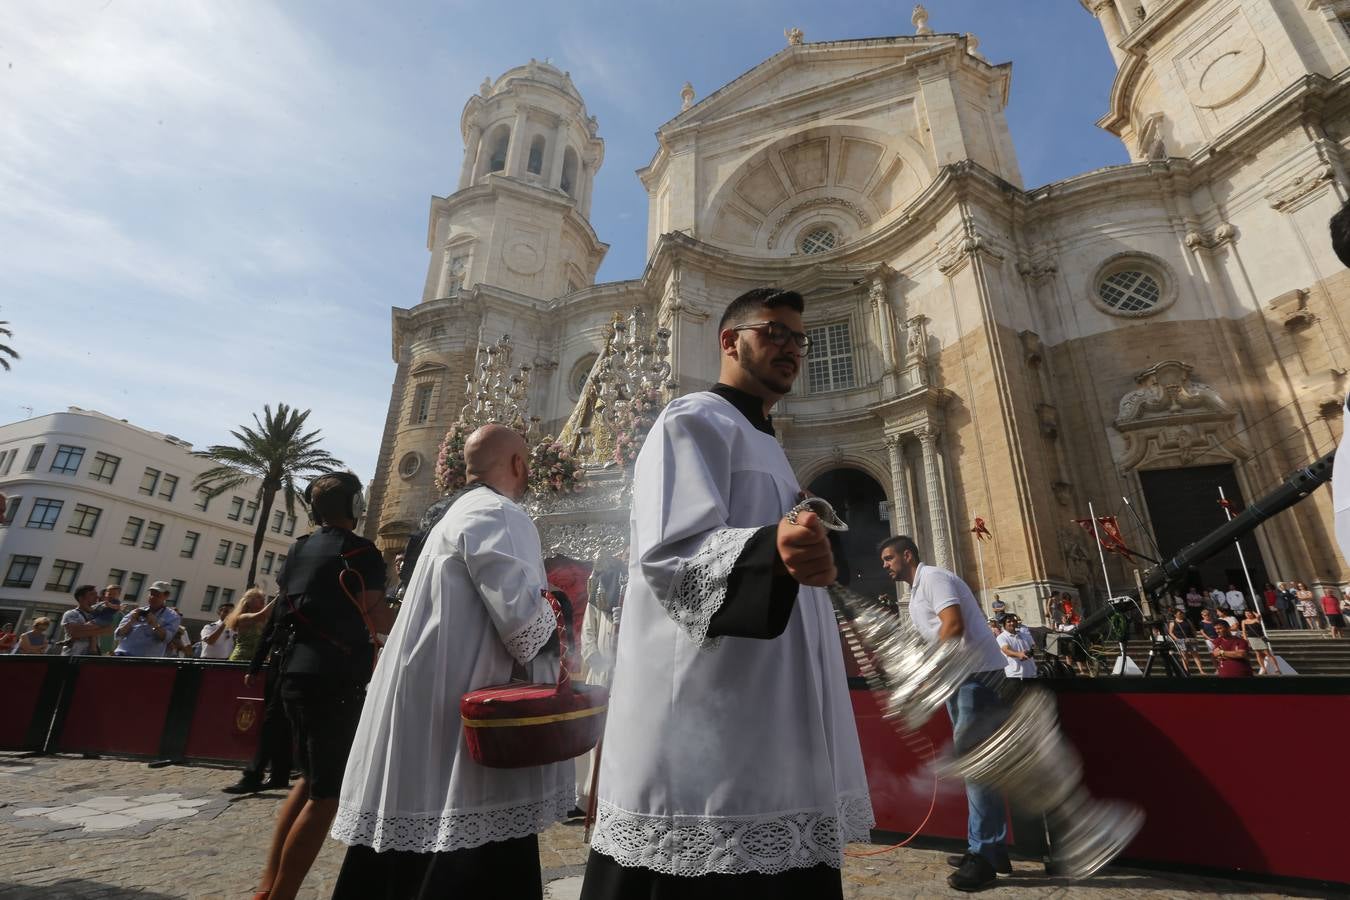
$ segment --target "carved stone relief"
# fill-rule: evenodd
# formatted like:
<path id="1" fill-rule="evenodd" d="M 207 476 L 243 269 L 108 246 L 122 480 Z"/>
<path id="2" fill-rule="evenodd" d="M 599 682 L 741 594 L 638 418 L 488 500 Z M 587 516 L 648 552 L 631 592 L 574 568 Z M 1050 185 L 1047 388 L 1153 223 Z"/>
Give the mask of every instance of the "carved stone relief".
<path id="1" fill-rule="evenodd" d="M 1280 186 L 1265 196 L 1272 208 L 1283 211 L 1291 211 L 1303 200 L 1324 184 L 1334 179 L 1335 173 L 1330 165 L 1322 165 L 1313 171 L 1296 177 Z"/>
<path id="2" fill-rule="evenodd" d="M 1183 466 L 1202 461 L 1211 462 L 1240 460 L 1250 456 L 1250 449 L 1233 433 L 1236 414 L 1211 386 L 1192 378 L 1193 367 L 1176 360 L 1166 360 L 1140 373 L 1135 378 L 1139 387 L 1126 393 L 1119 402 L 1115 426 L 1125 439 L 1126 446 L 1118 465 L 1123 469 Z"/>
<path id="3" fill-rule="evenodd" d="M 544 267 L 546 257 L 542 248 L 545 242 L 542 234 L 532 229 L 527 229 L 517 226 L 512 228 L 503 248 L 503 261 L 507 268 L 518 274 L 528 276 L 536 274 Z"/>

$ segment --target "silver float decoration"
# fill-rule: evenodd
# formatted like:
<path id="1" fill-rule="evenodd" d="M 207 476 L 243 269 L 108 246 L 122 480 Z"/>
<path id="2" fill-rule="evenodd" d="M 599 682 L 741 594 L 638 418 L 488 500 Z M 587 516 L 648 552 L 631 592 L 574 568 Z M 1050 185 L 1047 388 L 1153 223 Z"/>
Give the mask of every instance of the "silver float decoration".
<path id="1" fill-rule="evenodd" d="M 474 366 L 466 376 L 465 405 L 461 408 L 460 419 L 470 430 L 489 423 L 504 424 L 523 434 L 531 444 L 538 436 L 539 417 L 528 415 L 528 395 L 532 370 L 530 365 L 522 364 L 514 374 L 510 371 L 513 349 L 509 335 L 504 335 L 496 344 L 478 348 Z"/>
<path id="2" fill-rule="evenodd" d="M 1015 808 L 1046 816 L 1051 826 L 1053 865 L 1065 876 L 1076 879 L 1087 878 L 1122 852 L 1143 825 L 1144 813 L 1131 803 L 1094 799 L 1084 786 L 1081 758 L 1059 729 L 1053 698 L 1045 690 L 1026 689 L 1004 723 L 979 745 L 939 765 L 938 777 L 956 777 L 1000 789 Z M 877 602 L 835 583 L 826 589 L 848 646 L 878 701 L 883 717 L 908 732 L 918 730 L 981 665 L 959 640 L 927 644 L 906 621 Z M 814 497 L 803 500 L 786 517 L 794 523 L 799 512 L 811 510 L 828 530 L 844 531 L 848 528 L 825 499 Z"/>

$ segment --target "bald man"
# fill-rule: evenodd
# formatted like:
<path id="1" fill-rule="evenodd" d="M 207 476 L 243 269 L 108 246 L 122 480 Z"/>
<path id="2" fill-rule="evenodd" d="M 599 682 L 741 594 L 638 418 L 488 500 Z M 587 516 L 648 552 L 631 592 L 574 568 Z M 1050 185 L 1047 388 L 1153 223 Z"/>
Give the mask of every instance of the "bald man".
<path id="1" fill-rule="evenodd" d="M 405 590 L 402 608 L 373 677 L 345 775 L 332 836 L 349 846 L 333 895 L 337 898 L 542 897 L 537 832 L 562 819 L 575 801 L 571 762 L 514 769 L 486 768 L 472 761 L 463 738 L 458 704 L 466 692 L 511 681 L 514 667 L 523 665 L 531 682 L 554 681 L 558 674 L 555 614 L 542 596 L 547 583 L 537 530 L 518 503 L 528 487 L 528 447 L 521 435 L 501 425 L 487 425 L 470 434 L 465 447 L 468 484 L 449 498 L 445 511 L 427 535 Z"/>

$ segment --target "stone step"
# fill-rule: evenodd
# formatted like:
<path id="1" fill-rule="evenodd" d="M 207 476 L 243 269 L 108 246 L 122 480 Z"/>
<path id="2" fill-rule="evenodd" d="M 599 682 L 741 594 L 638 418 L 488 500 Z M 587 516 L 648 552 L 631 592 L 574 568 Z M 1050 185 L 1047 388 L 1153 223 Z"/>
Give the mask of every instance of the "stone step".
<path id="1" fill-rule="evenodd" d="M 1327 632 L 1314 632 L 1282 629 L 1269 631 L 1269 640 L 1277 653 L 1301 675 L 1350 676 L 1350 638 L 1332 639 L 1325 636 Z M 1136 664 L 1143 668 L 1151 646 L 1151 641 L 1136 638 L 1127 642 L 1127 653 Z M 1109 659 L 1114 659 L 1114 646 L 1103 644 L 1098 646 L 1098 650 Z M 1212 662 L 1206 657 L 1206 672 L 1212 671 Z"/>

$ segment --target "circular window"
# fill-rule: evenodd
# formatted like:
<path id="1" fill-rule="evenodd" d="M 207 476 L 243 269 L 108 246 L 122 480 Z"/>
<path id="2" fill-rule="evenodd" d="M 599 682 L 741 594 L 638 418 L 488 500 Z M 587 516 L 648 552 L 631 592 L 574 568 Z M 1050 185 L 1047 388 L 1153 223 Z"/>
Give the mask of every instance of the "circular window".
<path id="1" fill-rule="evenodd" d="M 811 254 L 823 252 L 833 249 L 837 244 L 838 239 L 835 231 L 829 227 L 819 226 L 809 230 L 801 240 L 800 247 L 803 254 Z"/>
<path id="2" fill-rule="evenodd" d="M 1140 313 L 1154 308 L 1161 300 L 1161 288 L 1158 282 L 1151 274 L 1138 270 L 1128 269 L 1116 272 L 1103 278 L 1098 287 L 1098 295 L 1107 306 L 1124 313 Z"/>
<path id="3" fill-rule="evenodd" d="M 1161 311 L 1171 304 L 1175 298 L 1175 288 L 1161 261 L 1142 254 L 1130 253 L 1111 258 L 1098 270 L 1089 286 L 1093 300 L 1103 312 L 1126 317 L 1140 317 L 1149 316 Z"/>
<path id="4" fill-rule="evenodd" d="M 406 480 L 415 476 L 420 469 L 422 462 L 421 455 L 414 451 L 404 455 L 400 461 L 398 470 L 400 477 Z"/>

